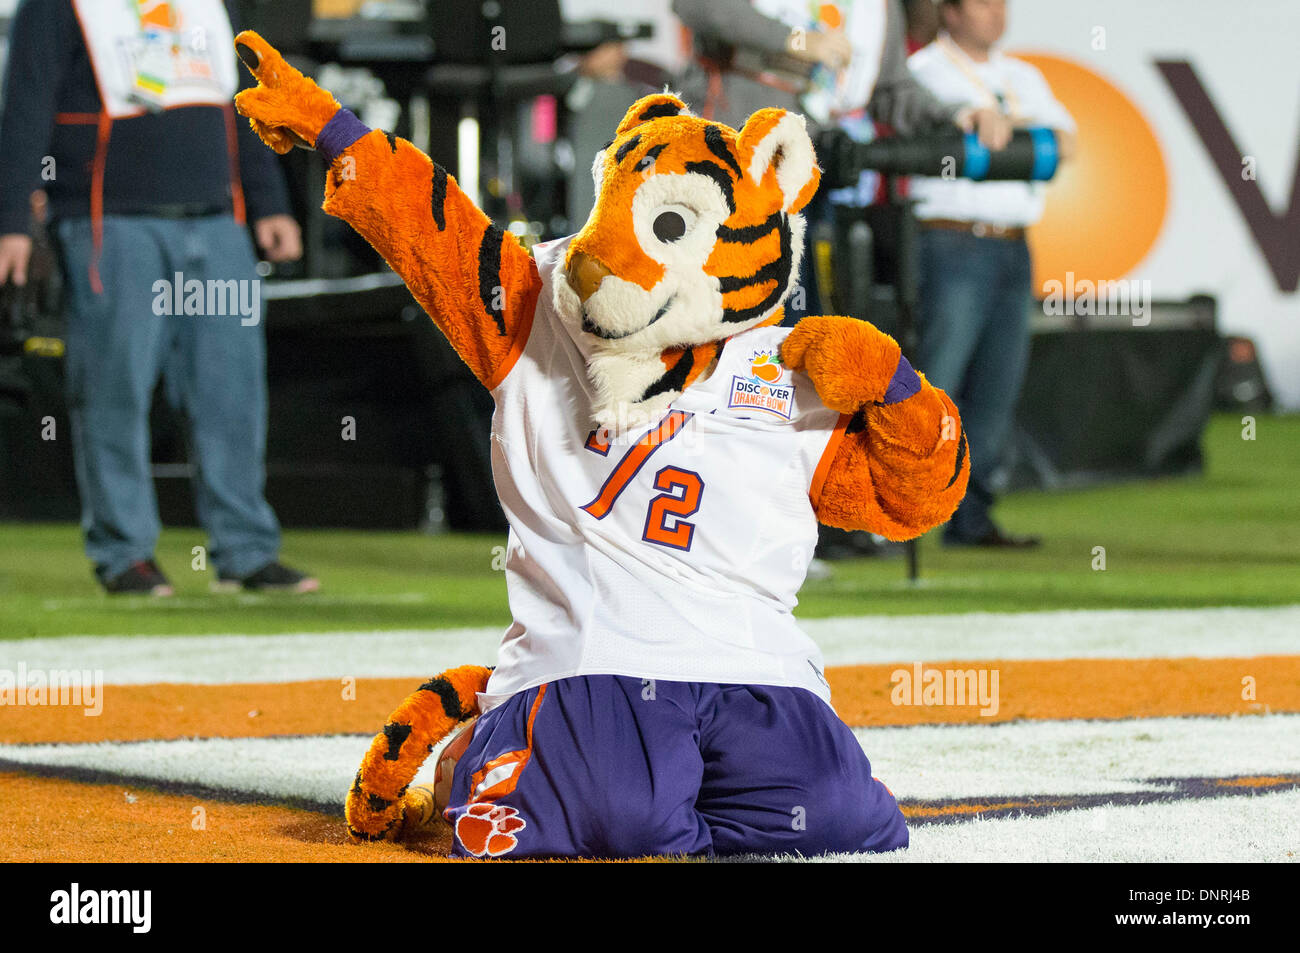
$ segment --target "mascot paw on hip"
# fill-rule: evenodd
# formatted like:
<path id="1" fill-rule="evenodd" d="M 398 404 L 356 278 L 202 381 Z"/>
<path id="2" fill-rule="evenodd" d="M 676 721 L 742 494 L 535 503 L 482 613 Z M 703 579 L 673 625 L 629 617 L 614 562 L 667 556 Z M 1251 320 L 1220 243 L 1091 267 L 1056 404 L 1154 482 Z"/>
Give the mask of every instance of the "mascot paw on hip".
<path id="1" fill-rule="evenodd" d="M 238 95 L 237 107 L 271 149 L 314 148 L 328 163 L 324 210 L 349 222 L 387 260 L 495 400 L 492 440 L 495 484 L 510 525 L 506 570 L 511 617 L 494 669 L 469 665 L 437 675 L 402 703 L 370 746 L 347 800 L 348 829 L 357 840 L 396 839 L 440 814 L 453 827 L 453 852 L 464 857 L 579 857 L 893 850 L 909 841 L 903 816 L 850 730 L 832 710 L 820 652 L 791 615 L 822 523 L 907 540 L 948 519 L 965 491 L 970 465 L 956 407 L 908 364 L 894 340 L 860 319 L 827 316 L 780 327 L 804 246 L 803 210 L 821 175 L 802 117 L 779 109 L 759 110 L 738 130 L 694 116 L 674 95 L 649 95 L 632 106 L 592 165 L 598 201 L 579 233 L 526 250 L 473 204 L 444 169 L 407 141 L 368 128 L 252 32 L 235 41 L 259 86 Z M 411 783 L 434 747 L 470 717 L 450 747 L 436 791 Z"/>

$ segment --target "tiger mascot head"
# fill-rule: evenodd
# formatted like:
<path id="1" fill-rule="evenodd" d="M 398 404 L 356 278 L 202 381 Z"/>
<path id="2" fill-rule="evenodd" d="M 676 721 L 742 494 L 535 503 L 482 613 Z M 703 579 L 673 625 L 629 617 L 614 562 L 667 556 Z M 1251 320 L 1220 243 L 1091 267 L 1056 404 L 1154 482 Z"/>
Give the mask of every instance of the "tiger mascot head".
<path id="1" fill-rule="evenodd" d="M 596 422 L 618 431 L 652 420 L 707 370 L 725 338 L 759 325 L 778 323 L 798 275 L 804 235 L 802 210 L 818 188 L 820 172 L 802 116 L 771 107 L 754 113 L 740 130 L 694 116 L 677 96 L 660 94 L 639 99 L 625 115 L 613 139 L 596 155 L 593 168 L 597 199 L 589 220 L 568 246 L 562 272 L 553 283 L 554 305 L 583 347 L 596 393 Z"/>

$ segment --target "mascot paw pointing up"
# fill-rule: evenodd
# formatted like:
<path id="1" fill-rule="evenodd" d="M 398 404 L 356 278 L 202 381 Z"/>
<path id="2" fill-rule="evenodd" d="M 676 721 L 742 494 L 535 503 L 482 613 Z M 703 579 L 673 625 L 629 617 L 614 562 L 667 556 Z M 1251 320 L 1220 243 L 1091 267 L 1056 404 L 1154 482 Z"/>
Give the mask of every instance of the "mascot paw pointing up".
<path id="1" fill-rule="evenodd" d="M 446 171 L 407 141 L 371 130 L 252 32 L 235 43 L 260 85 L 237 96 L 237 106 L 271 149 L 314 148 L 329 165 L 323 209 L 347 221 L 384 256 L 495 400 L 492 440 L 495 484 L 510 526 L 506 571 L 511 617 L 494 668 L 465 666 L 434 677 L 403 702 L 371 746 L 347 800 L 348 827 L 356 839 L 394 839 L 439 812 L 453 826 L 456 855 L 506 858 L 892 850 L 909 842 L 904 818 L 849 728 L 834 714 L 820 652 L 791 614 L 822 523 L 907 540 L 948 519 L 964 492 L 970 469 L 954 403 L 910 366 L 893 340 L 865 322 L 845 317 L 808 317 L 792 329 L 779 327 L 804 247 L 803 208 L 819 186 L 819 169 L 802 117 L 776 108 L 757 111 L 739 131 L 692 115 L 676 96 L 654 95 L 635 102 L 593 163 L 597 204 L 578 234 L 527 250 L 474 206 Z M 454 741 L 439 803 L 411 781 L 432 747 L 473 716 Z"/>

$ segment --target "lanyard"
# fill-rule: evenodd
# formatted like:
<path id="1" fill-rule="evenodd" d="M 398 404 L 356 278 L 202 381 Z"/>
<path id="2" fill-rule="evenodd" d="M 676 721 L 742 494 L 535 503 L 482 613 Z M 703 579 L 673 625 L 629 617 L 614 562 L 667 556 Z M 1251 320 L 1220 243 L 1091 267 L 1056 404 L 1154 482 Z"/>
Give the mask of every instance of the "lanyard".
<path id="1" fill-rule="evenodd" d="M 936 41 L 947 58 L 981 91 L 987 104 L 1012 119 L 1020 118 L 1019 109 L 1019 102 L 1013 90 L 1009 88 L 1004 92 L 994 92 L 971 65 L 967 56 L 945 35 Z"/>

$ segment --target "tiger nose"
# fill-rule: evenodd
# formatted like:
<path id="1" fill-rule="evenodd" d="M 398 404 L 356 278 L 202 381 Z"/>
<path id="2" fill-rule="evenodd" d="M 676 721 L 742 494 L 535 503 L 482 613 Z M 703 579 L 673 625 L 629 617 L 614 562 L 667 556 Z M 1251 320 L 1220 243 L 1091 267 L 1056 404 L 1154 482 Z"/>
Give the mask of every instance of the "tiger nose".
<path id="1" fill-rule="evenodd" d="M 584 304 L 596 291 L 605 277 L 612 272 L 597 260 L 579 251 L 573 255 L 569 266 L 567 278 L 569 284 Z"/>

